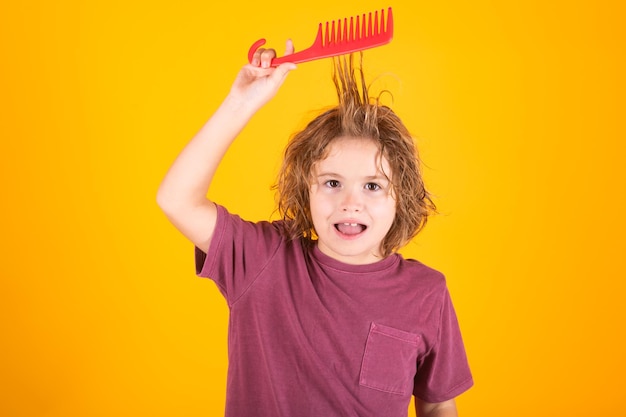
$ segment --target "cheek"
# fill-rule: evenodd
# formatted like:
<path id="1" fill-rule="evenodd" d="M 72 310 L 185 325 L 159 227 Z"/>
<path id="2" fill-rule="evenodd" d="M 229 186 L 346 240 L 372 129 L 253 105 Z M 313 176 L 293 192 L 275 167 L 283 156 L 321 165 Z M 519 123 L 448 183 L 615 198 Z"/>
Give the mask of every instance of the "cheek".
<path id="1" fill-rule="evenodd" d="M 312 195 L 310 200 L 310 204 L 311 210 L 313 216 L 325 216 L 330 213 L 333 209 L 332 201 L 330 199 L 326 198 L 322 195 L 316 194 L 318 195 Z"/>
<path id="2" fill-rule="evenodd" d="M 322 216 L 324 212 L 327 205 L 323 197 L 315 187 L 311 191 L 309 195 L 309 202 L 311 213 L 313 220 Z"/>
<path id="3" fill-rule="evenodd" d="M 390 196 L 385 196 L 387 197 L 376 199 L 370 206 L 370 211 L 376 212 L 378 214 L 386 217 L 390 216 L 395 218 L 396 208 L 396 201 Z"/>
<path id="4" fill-rule="evenodd" d="M 395 204 L 389 204 L 383 207 L 379 207 L 379 210 L 372 214 L 381 221 L 381 226 L 389 231 L 394 223 L 396 216 L 396 209 Z"/>

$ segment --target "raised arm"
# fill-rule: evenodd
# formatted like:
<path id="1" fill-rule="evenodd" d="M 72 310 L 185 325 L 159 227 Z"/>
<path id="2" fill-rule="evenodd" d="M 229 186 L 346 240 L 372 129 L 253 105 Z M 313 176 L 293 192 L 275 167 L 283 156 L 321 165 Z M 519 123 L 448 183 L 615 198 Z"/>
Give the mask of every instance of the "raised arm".
<path id="1" fill-rule="evenodd" d="M 276 54 L 274 50 L 260 50 L 256 53 L 252 62 L 241 69 L 234 82 L 228 95 L 214 114 L 182 151 L 170 168 L 159 188 L 156 202 L 176 228 L 194 244 L 203 251 L 207 251 L 215 228 L 217 212 L 215 204 L 207 198 L 207 193 L 218 166 L 230 145 L 255 113 L 275 95 L 289 71 L 295 68 L 294 64 L 286 63 L 274 68 L 269 68 L 269 63 Z M 293 44 L 288 40 L 286 54 L 293 53 Z"/>

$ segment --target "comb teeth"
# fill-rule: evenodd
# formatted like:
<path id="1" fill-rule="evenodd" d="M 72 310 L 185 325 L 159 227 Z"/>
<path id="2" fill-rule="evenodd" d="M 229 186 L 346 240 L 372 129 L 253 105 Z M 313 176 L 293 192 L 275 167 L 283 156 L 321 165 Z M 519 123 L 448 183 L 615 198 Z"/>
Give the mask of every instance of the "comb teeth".
<path id="1" fill-rule="evenodd" d="M 297 63 L 352 53 L 379 46 L 389 43 L 393 36 L 393 19 L 392 8 L 389 7 L 386 16 L 384 10 L 376 12 L 338 20 L 326 23 L 324 32 L 322 22 L 318 26 L 318 30 L 314 42 L 310 47 L 294 53 L 272 59 L 270 66 L 274 67 L 286 62 Z M 248 61 L 252 64 L 256 50 L 265 44 L 265 39 L 260 39 L 248 49 Z"/>
<path id="2" fill-rule="evenodd" d="M 323 40 L 323 47 L 342 44 L 348 42 L 353 42 L 387 35 L 389 28 L 389 15 L 385 20 L 385 13 L 382 9 L 380 13 L 377 11 L 366 14 L 358 15 L 355 17 L 345 18 L 330 22 L 326 22 Z M 322 25 L 320 22 L 320 30 Z"/>

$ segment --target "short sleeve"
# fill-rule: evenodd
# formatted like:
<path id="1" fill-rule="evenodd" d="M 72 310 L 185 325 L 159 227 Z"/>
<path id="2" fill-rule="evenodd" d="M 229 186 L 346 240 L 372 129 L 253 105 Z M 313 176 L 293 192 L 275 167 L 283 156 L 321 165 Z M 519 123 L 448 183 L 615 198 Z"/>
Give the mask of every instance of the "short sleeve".
<path id="1" fill-rule="evenodd" d="M 239 216 L 231 214 L 223 207 L 218 205 L 218 210 L 216 226 L 210 246 L 206 254 L 196 246 L 195 253 L 196 274 L 201 277 L 207 277 L 214 281 L 230 305 L 236 301 L 247 289 L 252 283 L 283 242 L 282 234 L 279 229 L 274 223 L 264 222 L 257 223 L 243 220 Z"/>
<path id="2" fill-rule="evenodd" d="M 433 403 L 446 401 L 459 395 L 468 389 L 473 385 L 473 381 L 469 366 L 456 314 L 453 307 L 448 290 L 446 288 L 442 295 L 438 334 L 436 342 L 423 359 L 418 364 L 414 388 L 414 395 L 424 401 Z"/>

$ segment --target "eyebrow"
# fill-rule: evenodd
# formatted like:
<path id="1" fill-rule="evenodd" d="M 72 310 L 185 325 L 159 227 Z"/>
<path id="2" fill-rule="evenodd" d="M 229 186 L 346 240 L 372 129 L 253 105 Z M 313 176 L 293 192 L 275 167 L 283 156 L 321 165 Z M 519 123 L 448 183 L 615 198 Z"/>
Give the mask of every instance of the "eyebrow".
<path id="1" fill-rule="evenodd" d="M 389 178 L 383 174 L 376 174 L 378 175 L 368 176 L 363 177 L 367 180 L 380 180 L 389 181 Z M 317 175 L 318 178 L 323 177 L 324 177 L 345 178 L 340 174 L 332 172 L 325 172 Z"/>

